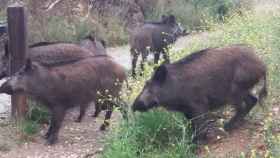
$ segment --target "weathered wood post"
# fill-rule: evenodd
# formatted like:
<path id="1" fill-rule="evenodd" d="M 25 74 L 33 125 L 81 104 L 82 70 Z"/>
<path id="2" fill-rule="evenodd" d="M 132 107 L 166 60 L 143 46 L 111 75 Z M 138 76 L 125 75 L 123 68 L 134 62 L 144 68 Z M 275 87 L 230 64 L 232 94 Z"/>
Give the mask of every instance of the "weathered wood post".
<path id="1" fill-rule="evenodd" d="M 10 70 L 9 74 L 12 75 L 24 65 L 25 61 L 25 56 L 27 49 L 27 26 L 26 9 L 22 6 L 18 4 L 14 4 L 10 6 L 9 6 L 7 10 L 8 20 L 8 26 L 9 42 L 10 66 Z M 18 119 L 20 119 L 24 117 L 28 109 L 26 96 L 22 94 L 18 94 L 16 95 L 12 95 L 11 99 L 12 117 Z"/>

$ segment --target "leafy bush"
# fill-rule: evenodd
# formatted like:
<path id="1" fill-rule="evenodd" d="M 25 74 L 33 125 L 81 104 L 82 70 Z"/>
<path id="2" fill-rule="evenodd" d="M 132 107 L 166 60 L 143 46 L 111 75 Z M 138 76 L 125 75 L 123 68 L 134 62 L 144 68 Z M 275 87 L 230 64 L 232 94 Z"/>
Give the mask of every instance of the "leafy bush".
<path id="1" fill-rule="evenodd" d="M 34 121 L 28 120 L 24 120 L 21 125 L 21 130 L 23 131 L 21 131 L 23 135 L 27 135 L 28 136 L 33 135 L 38 133 L 40 125 L 39 127 L 39 124 Z"/>
<path id="2" fill-rule="evenodd" d="M 39 130 L 41 125 L 44 124 L 48 124 L 49 122 L 50 116 L 48 110 L 43 106 L 36 102 L 29 99 L 28 102 L 29 111 L 28 111 L 26 116 L 25 119 L 20 122 L 19 126 L 21 130 L 21 133 L 26 136 L 30 136 L 38 133 Z"/>
<path id="3" fill-rule="evenodd" d="M 30 100 L 29 101 L 28 106 L 29 104 L 29 110 L 26 117 L 27 120 L 33 121 L 39 124 L 48 123 L 50 119 L 50 115 L 49 112 L 46 107 L 45 107 L 34 101 Z"/>
<path id="4" fill-rule="evenodd" d="M 128 34 L 125 30 L 125 27 L 119 19 L 113 17 L 107 18 L 107 27 L 104 27 L 100 22 L 94 22 L 89 19 L 85 19 L 80 17 L 76 17 L 70 20 L 64 17 L 60 16 L 53 16 L 51 17 L 45 17 L 39 20 L 38 21 L 38 17 L 34 18 L 36 19 L 30 18 L 29 26 L 30 38 L 29 37 L 30 43 L 34 43 L 40 41 L 56 41 L 73 42 L 77 42 L 87 35 L 92 34 L 100 38 L 104 39 L 109 46 L 125 44 L 128 40 Z"/>

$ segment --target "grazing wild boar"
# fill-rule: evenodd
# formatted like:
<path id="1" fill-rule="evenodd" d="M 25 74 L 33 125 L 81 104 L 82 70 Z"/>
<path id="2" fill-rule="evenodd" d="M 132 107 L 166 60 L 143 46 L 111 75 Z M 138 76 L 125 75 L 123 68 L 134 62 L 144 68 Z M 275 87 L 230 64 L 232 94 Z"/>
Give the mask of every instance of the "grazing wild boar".
<path id="1" fill-rule="evenodd" d="M 211 110 L 219 108 L 228 104 L 232 105 L 236 112 L 229 122 L 224 125 L 225 130 L 230 130 L 238 125 L 238 124 L 250 111 L 258 101 L 261 103 L 263 99 L 267 94 L 266 85 L 266 65 L 257 57 L 254 49 L 248 46 L 239 44 L 241 45 L 232 45 L 221 48 L 209 48 L 194 53 L 172 64 L 163 64 L 156 69 L 151 79 L 147 81 L 142 91 L 136 99 L 132 107 L 134 111 L 146 111 L 154 107 L 162 106 L 170 110 L 181 112 L 189 119 L 192 119 L 193 128 L 197 129 L 202 124 L 204 115 Z M 253 95 L 251 91 L 257 84 L 263 82 L 263 85 L 258 95 Z"/>
<path id="2" fill-rule="evenodd" d="M 176 20 L 175 16 L 171 15 L 169 16 L 163 16 L 161 20 L 162 21 L 152 22 L 148 22 L 144 23 L 144 25 L 132 32 L 130 36 L 130 50 L 132 58 L 132 73 L 133 77 L 136 77 L 136 68 L 138 56 L 141 54 L 142 56 L 141 66 L 142 72 L 144 69 L 144 64 L 150 51 L 154 53 L 154 63 L 157 64 L 159 60 L 160 54 L 164 54 L 163 55 L 165 62 L 169 63 L 169 57 L 166 51 L 169 44 L 174 43 L 178 37 L 186 34 L 184 29 L 176 22 Z"/>
<path id="3" fill-rule="evenodd" d="M 95 55 L 106 55 L 105 44 L 104 40 L 100 40 L 100 41 L 95 38 L 91 36 L 87 36 L 87 37 L 81 40 L 79 44 L 79 45 L 71 43 L 55 42 L 41 42 L 30 45 L 28 50 L 27 53 L 27 58 L 29 58 L 33 61 L 36 61 L 46 66 L 54 66 L 64 64 L 70 62 L 76 61 Z M 0 79 L 1 79 L 8 76 L 8 66 L 9 58 L 8 43 L 5 43 L 5 49 L 0 58 Z"/>
<path id="4" fill-rule="evenodd" d="M 111 99 L 117 99 L 118 101 L 123 82 L 126 78 L 124 68 L 114 62 L 110 57 L 104 56 L 98 56 L 85 59 L 69 64 L 53 67 L 46 67 L 37 62 L 33 62 L 28 58 L 26 65 L 19 71 L 8 79 L 0 88 L 0 93 L 4 93 L 11 94 L 23 92 L 35 100 L 39 101 L 49 109 L 52 115 L 50 126 L 46 135 L 47 143 L 52 144 L 56 142 L 59 130 L 67 109 L 76 106 L 80 106 L 80 115 L 77 121 L 79 121 L 83 118 L 86 109 L 91 102 L 95 102 L 96 110 L 94 117 L 97 117 L 101 110 L 107 110 L 104 123 L 100 128 L 103 130 L 109 125 L 108 122 L 112 114 L 113 106 L 116 106 L 116 101 Z"/>

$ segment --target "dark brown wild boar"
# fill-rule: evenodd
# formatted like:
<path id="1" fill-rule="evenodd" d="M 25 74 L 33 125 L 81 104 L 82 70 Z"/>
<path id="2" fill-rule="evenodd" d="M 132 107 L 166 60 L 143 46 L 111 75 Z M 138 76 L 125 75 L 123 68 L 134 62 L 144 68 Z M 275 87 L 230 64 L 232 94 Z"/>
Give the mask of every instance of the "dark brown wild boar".
<path id="1" fill-rule="evenodd" d="M 194 53 L 172 64 L 164 64 L 157 68 L 150 80 L 147 81 L 142 91 L 136 99 L 133 105 L 133 110 L 146 111 L 154 107 L 162 106 L 167 109 L 182 112 L 188 119 L 192 119 L 193 127 L 197 129 L 202 123 L 203 125 L 204 115 L 211 110 L 219 108 L 228 104 L 232 105 L 236 111 L 235 115 L 224 125 L 225 130 L 230 130 L 236 126 L 250 111 L 255 105 L 257 101 L 262 102 L 263 98 L 267 95 L 266 84 L 266 65 L 257 57 L 254 49 L 245 45 L 231 45 L 223 48 L 209 48 Z M 251 91 L 254 86 L 255 86 L 262 81 L 264 81 L 261 89 L 258 95 L 254 95 Z"/>
<path id="2" fill-rule="evenodd" d="M 46 66 L 55 66 L 69 63 L 95 55 L 106 55 L 105 42 L 89 35 L 90 36 L 88 36 L 81 40 L 79 44 L 70 43 L 56 42 L 40 42 L 30 45 L 28 50 L 27 53 L 27 58 L 29 58 L 33 61 L 36 61 Z M 8 66 L 9 58 L 8 43 L 5 43 L 5 49 L 3 53 L 0 58 L 0 79 L 7 77 L 8 73 Z"/>
<path id="3" fill-rule="evenodd" d="M 61 65 L 77 61 L 86 58 L 93 56 L 93 55 L 89 50 L 82 48 L 75 44 L 65 43 L 56 43 L 44 42 L 40 42 L 30 46 L 25 57 L 40 63 L 45 66 L 54 66 Z M 0 67 L 1 72 L 0 79 L 1 79 L 8 76 L 9 59 L 10 57 L 8 49 L 8 44 L 5 44 L 5 49 L 4 53 L 1 57 L 0 62 L 1 66 Z"/>
<path id="4" fill-rule="evenodd" d="M 84 115 L 86 109 L 91 102 L 95 102 L 96 108 L 95 117 L 97 117 L 101 110 L 107 110 L 104 123 L 101 127 L 102 131 L 107 126 L 112 113 L 113 106 L 116 106 L 116 101 L 119 97 L 123 82 L 126 78 L 124 70 L 121 66 L 112 61 L 111 58 L 104 56 L 99 56 L 85 59 L 69 64 L 56 67 L 46 67 L 36 62 L 28 60 L 25 66 L 19 71 L 8 79 L 0 88 L 0 93 L 5 93 L 10 94 L 23 92 L 32 98 L 40 102 L 44 105 L 48 107 L 52 115 L 51 122 L 48 132 L 46 134 L 47 144 L 53 144 L 57 139 L 59 130 L 67 109 L 76 106 L 80 106 L 80 115 L 78 120 L 81 120 Z"/>
<path id="5" fill-rule="evenodd" d="M 149 51 L 154 53 L 154 63 L 157 64 L 160 56 L 162 53 L 166 63 L 170 62 L 169 61 L 169 57 L 166 51 L 167 51 L 168 44 L 169 45 L 175 42 L 178 37 L 183 35 L 187 35 L 186 31 L 181 27 L 179 23 L 176 22 L 176 20 L 175 16 L 171 15 L 169 16 L 163 16 L 161 20 L 162 21 L 151 22 L 147 22 L 142 26 L 133 31 L 130 36 L 130 45 L 131 49 L 130 50 L 132 58 L 132 73 L 133 77 L 136 77 L 136 68 L 138 56 L 141 54 L 142 56 L 141 66 L 142 72 L 144 69 L 144 62 L 146 61 L 147 57 L 149 55 Z"/>

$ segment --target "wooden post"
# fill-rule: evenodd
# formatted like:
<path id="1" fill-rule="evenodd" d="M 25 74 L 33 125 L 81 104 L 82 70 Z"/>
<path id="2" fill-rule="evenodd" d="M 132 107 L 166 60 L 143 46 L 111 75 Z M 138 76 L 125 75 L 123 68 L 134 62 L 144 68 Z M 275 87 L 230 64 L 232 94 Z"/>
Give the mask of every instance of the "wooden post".
<path id="1" fill-rule="evenodd" d="M 18 4 L 14 4 L 14 5 L 9 6 L 7 10 L 8 20 L 9 47 L 10 61 L 10 70 L 9 74 L 11 75 L 18 71 L 25 63 L 25 56 L 27 49 L 27 32 L 26 11 L 24 7 Z M 28 109 L 26 96 L 17 94 L 18 95 L 12 95 L 11 101 L 12 115 L 13 118 L 20 119 L 24 117 Z"/>

